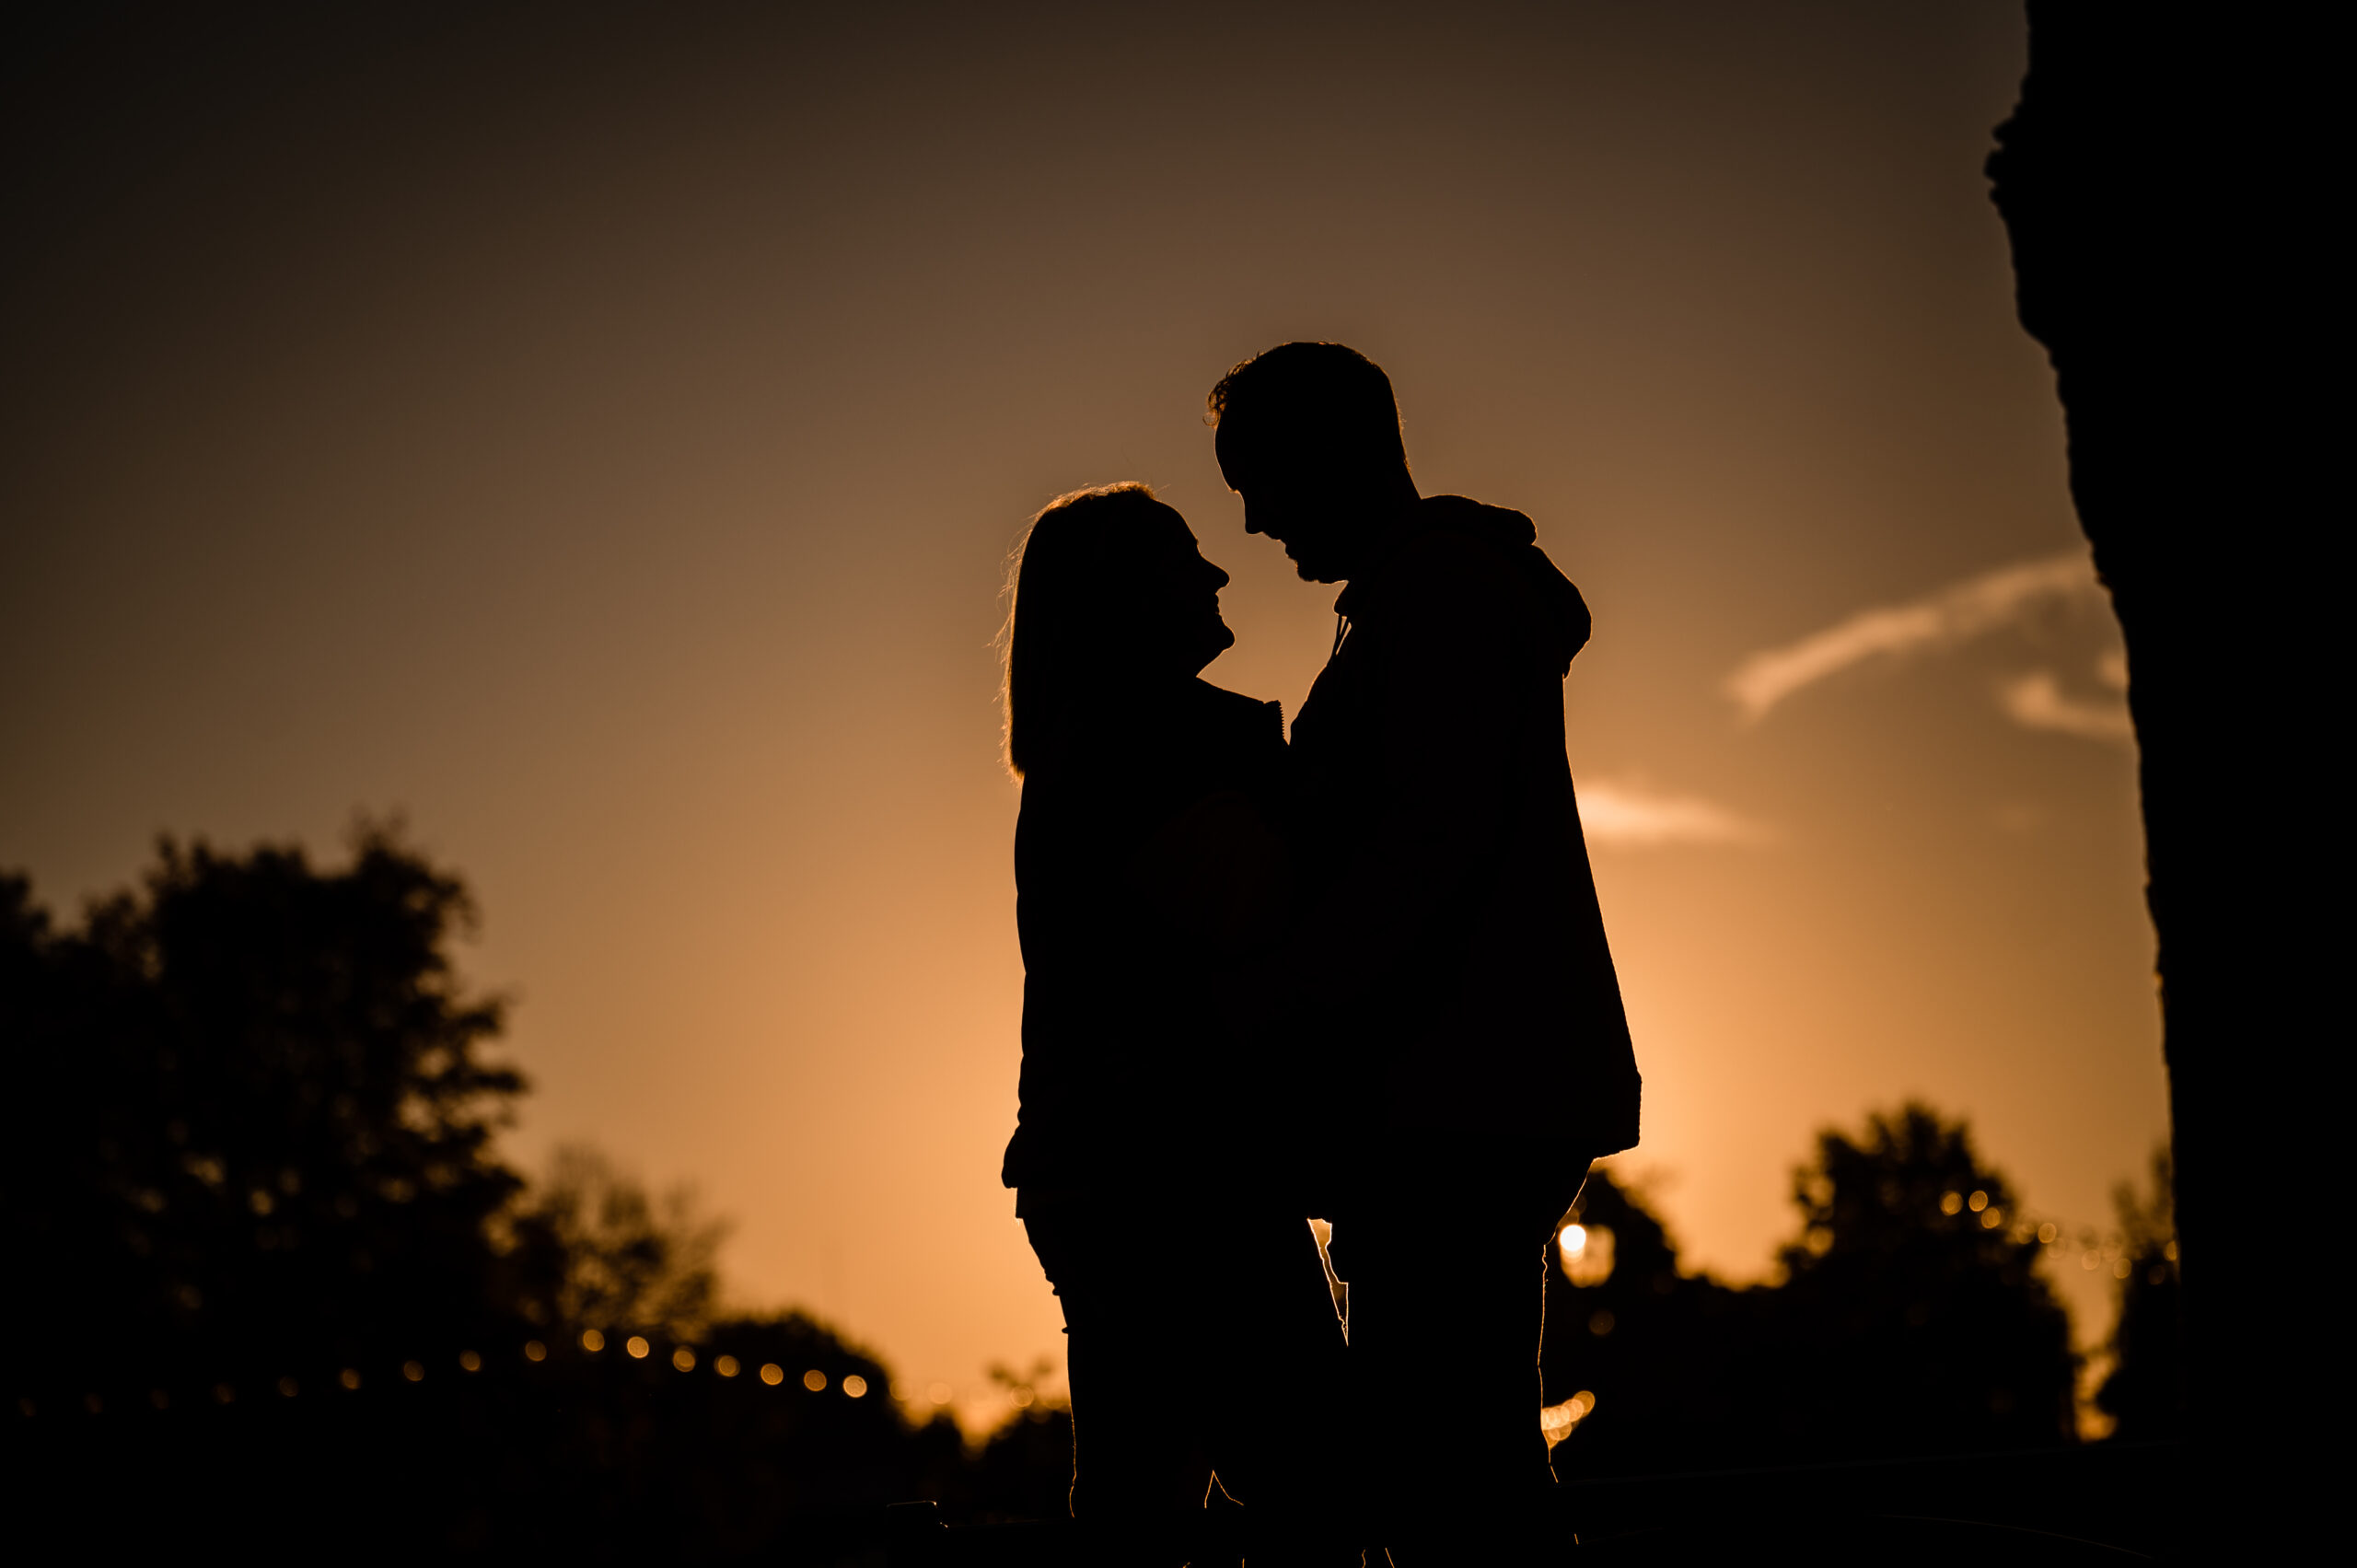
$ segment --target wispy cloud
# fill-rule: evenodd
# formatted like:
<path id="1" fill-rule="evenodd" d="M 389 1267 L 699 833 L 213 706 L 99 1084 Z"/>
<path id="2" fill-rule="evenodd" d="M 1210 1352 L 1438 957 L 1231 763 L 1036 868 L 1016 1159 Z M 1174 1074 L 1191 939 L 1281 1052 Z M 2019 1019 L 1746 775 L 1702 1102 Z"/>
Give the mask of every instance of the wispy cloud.
<path id="1" fill-rule="evenodd" d="M 2004 712 L 2023 727 L 2058 732 L 2105 742 L 2133 743 L 2133 731 L 2130 714 L 2116 694 L 2109 701 L 2091 701 L 2064 693 L 2054 672 L 2041 669 L 2006 683 L 2000 690 L 2000 701 Z"/>
<path id="2" fill-rule="evenodd" d="M 1790 644 L 1747 656 L 1728 679 L 1726 688 L 1748 721 L 1756 721 L 1793 693 L 1861 662 L 1954 645 L 2014 622 L 2042 604 L 2101 593 L 2084 552 L 2075 551 L 1992 570 L 1908 603 L 1867 609 Z"/>
<path id="3" fill-rule="evenodd" d="M 1762 842 L 1770 836 L 1764 830 L 1723 807 L 1699 797 L 1662 794 L 1636 783 L 1607 782 L 1581 784 L 1576 791 L 1578 807 L 1586 836 L 1591 842 L 1643 847 L 1679 844 L 1733 845 Z"/>

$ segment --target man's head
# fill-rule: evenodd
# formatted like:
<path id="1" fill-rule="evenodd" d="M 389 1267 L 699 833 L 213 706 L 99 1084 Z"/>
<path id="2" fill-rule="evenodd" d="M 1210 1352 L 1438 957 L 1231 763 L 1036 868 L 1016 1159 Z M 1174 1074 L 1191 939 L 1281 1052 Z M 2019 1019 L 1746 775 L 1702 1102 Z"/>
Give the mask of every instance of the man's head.
<path id="1" fill-rule="evenodd" d="M 1247 532 L 1264 533 L 1283 543 L 1304 580 L 1338 581 L 1353 575 L 1369 545 L 1387 532 L 1401 506 L 1416 499 L 1391 384 L 1380 366 L 1339 343 L 1287 343 L 1235 366 L 1215 385 L 1207 401 L 1209 421 L 1215 426 L 1217 457 L 1226 482 L 1245 501 Z"/>

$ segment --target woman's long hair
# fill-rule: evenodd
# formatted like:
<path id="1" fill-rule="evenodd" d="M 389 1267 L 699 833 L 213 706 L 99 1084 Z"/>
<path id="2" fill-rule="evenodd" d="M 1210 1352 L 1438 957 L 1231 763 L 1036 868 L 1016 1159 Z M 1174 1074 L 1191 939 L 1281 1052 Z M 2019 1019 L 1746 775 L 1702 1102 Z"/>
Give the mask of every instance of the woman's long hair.
<path id="1" fill-rule="evenodd" d="M 1003 633 L 1004 762 L 1016 778 L 1065 759 L 1091 709 L 1104 697 L 1120 666 L 1115 639 L 1120 635 L 1120 591 L 1127 564 L 1137 552 L 1135 527 L 1147 510 L 1162 507 L 1149 485 L 1130 482 L 1078 490 L 1054 499 L 1034 516 L 1014 553 L 1007 588 L 1011 610 Z"/>

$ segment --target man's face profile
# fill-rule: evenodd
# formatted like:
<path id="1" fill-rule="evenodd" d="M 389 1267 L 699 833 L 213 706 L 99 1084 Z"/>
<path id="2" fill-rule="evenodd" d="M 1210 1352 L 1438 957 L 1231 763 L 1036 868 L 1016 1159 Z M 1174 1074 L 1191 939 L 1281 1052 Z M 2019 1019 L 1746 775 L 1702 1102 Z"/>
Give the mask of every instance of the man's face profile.
<path id="1" fill-rule="evenodd" d="M 1282 544 L 1303 581 L 1335 582 L 1350 576 L 1349 546 L 1354 531 L 1353 491 L 1330 467 L 1255 452 L 1249 464 L 1235 462 L 1223 453 L 1223 473 L 1244 503 L 1246 533 L 1263 535 Z"/>

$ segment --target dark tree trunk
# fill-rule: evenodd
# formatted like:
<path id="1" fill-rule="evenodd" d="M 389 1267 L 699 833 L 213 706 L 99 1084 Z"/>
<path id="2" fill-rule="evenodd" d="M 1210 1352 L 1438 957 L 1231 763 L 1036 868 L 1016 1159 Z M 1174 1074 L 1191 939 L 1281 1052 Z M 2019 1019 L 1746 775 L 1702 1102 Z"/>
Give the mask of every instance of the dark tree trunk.
<path id="1" fill-rule="evenodd" d="M 2188 1528 L 2218 1551 L 2318 1518 L 2316 1456 L 2339 1426 L 2346 1355 L 2328 1259 L 2338 1254 L 2322 1155 L 2340 1120 L 2325 1112 L 2351 1031 L 2333 1003 L 2350 822 L 2327 738 L 2345 707 L 2323 631 L 2338 600 L 2348 505 L 2324 489 L 2322 468 L 2348 443 L 2326 424 L 2346 403 L 2338 309 L 2328 309 L 2325 226 L 2345 180 L 2322 169 L 2327 105 L 2346 93 L 2316 79 L 2333 55 L 2318 12 L 2029 1 L 2030 71 L 1989 168 L 2012 243 L 2021 322 L 2049 352 L 2067 419 L 2072 494 L 2127 641 L 2171 1097 L 2190 1419 L 2200 1485 L 2187 1490 Z"/>

